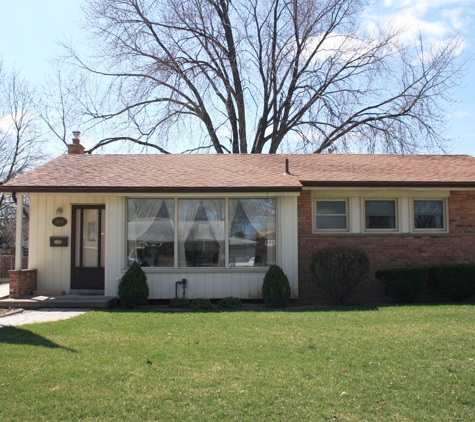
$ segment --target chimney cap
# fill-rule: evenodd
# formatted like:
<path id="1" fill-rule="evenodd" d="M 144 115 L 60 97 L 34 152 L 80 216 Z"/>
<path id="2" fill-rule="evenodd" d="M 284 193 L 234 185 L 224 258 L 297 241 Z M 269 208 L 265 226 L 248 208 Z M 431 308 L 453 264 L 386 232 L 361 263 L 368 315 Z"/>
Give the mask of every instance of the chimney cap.
<path id="1" fill-rule="evenodd" d="M 72 140 L 74 144 L 80 144 L 80 136 L 81 132 L 79 131 L 73 131 L 73 136 L 74 136 Z"/>

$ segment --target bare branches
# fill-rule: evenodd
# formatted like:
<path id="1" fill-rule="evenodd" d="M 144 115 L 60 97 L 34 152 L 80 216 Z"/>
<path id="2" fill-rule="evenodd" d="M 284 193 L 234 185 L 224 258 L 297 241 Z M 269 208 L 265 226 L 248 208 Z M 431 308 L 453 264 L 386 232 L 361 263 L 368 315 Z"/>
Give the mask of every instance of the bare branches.
<path id="1" fill-rule="evenodd" d="M 291 151 L 306 150 L 322 152 L 328 149 L 397 152 L 409 152 L 443 147 L 444 102 L 450 89 L 457 85 L 463 62 L 457 59 L 460 47 L 458 40 L 449 40 L 440 48 L 427 47 L 422 37 L 414 44 L 402 44 L 399 31 L 389 28 L 365 29 L 363 15 L 367 0 L 204 0 L 89 0 L 88 27 L 97 46 L 97 62 L 87 62 L 72 54 L 80 68 L 109 82 L 99 99 L 92 97 L 83 103 L 90 117 L 102 121 L 118 121 L 127 134 L 103 139 L 90 151 L 120 139 L 137 143 L 146 134 L 146 145 L 165 153 L 168 130 L 181 138 L 187 152 L 203 151 L 210 143 L 216 153 L 279 152 L 286 144 Z M 193 129 L 186 133 L 175 129 L 181 124 Z M 230 147 L 224 147 L 223 139 L 229 139 Z M 205 135 L 206 141 L 201 145 L 201 134 Z"/>

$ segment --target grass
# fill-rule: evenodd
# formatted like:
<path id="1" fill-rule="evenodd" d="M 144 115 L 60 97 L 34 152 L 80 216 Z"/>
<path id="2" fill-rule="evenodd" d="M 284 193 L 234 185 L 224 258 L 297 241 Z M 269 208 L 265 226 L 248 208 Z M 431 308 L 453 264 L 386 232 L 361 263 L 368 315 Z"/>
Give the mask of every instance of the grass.
<path id="1" fill-rule="evenodd" d="M 442 305 L 369 308 L 348 308 L 299 311 L 192 313 L 91 312 L 71 320 L 0 329 L 0 352 L 2 359 L 0 374 L 0 420 L 19 421 L 55 420 L 82 421 L 126 420 L 137 421 L 460 421 L 475 420 L 475 307 L 471 305 Z"/>

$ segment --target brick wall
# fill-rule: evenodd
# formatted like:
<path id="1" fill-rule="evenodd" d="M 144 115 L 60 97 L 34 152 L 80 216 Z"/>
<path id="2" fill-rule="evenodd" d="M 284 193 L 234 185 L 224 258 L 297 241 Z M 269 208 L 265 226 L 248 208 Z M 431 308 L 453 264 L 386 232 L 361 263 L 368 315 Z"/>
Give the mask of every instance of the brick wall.
<path id="1" fill-rule="evenodd" d="M 37 286 L 37 269 L 29 269 L 27 270 L 21 270 L 17 271 L 15 270 L 9 271 L 10 294 L 10 298 L 18 298 L 26 295 L 30 295 L 36 290 Z"/>
<path id="2" fill-rule="evenodd" d="M 299 301 L 323 304 L 332 304 L 331 299 L 327 297 L 325 293 L 317 290 L 311 280 L 309 265 L 311 255 L 317 250 L 326 246 L 344 246 L 363 249 L 368 255 L 371 263 L 369 280 L 365 284 L 360 286 L 352 301 L 354 303 L 365 303 L 390 302 L 389 298 L 385 296 L 380 282 L 374 278 L 374 272 L 380 269 L 402 267 L 429 266 L 444 263 L 454 263 L 475 262 L 475 192 L 451 192 L 449 199 L 449 234 L 431 235 L 413 235 L 409 234 L 379 235 L 331 235 L 325 236 L 312 234 L 312 200 L 310 191 L 303 191 L 298 201 L 299 221 Z M 421 295 L 421 300 L 438 300 L 434 293 L 425 288 Z"/>

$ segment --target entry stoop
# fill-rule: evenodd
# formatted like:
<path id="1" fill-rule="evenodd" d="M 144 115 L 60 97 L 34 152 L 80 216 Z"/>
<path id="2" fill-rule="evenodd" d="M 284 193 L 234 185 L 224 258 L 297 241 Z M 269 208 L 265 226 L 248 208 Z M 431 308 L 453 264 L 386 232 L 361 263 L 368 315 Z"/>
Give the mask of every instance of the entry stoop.
<path id="1" fill-rule="evenodd" d="M 99 309 L 105 309 L 114 307 L 117 302 L 117 297 L 112 297 L 95 295 L 75 294 L 68 294 L 64 295 L 59 295 L 55 296 L 51 295 L 40 295 L 24 296 L 16 299 L 8 298 L 0 300 L 0 308 L 17 308 L 30 309 L 53 308 L 76 308 Z"/>

